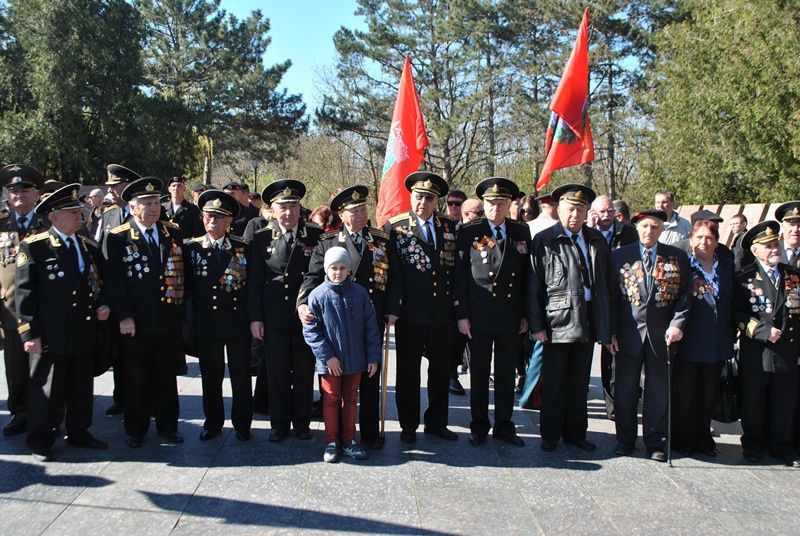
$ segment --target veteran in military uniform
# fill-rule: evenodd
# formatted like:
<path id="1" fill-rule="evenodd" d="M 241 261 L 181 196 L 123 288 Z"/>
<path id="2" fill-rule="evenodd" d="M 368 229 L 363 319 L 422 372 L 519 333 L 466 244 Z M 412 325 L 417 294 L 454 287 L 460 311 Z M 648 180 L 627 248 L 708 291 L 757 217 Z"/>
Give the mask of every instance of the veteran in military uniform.
<path id="1" fill-rule="evenodd" d="M 243 182 L 232 181 L 225 184 L 222 189 L 237 200 L 240 205 L 238 216 L 233 219 L 230 230 L 230 234 L 239 237 L 243 237 L 248 224 L 253 219 L 259 216 L 259 211 L 249 203 L 249 186 Z"/>
<path id="2" fill-rule="evenodd" d="M 220 435 L 225 419 L 222 386 L 224 378 L 226 354 L 233 398 L 231 417 L 238 441 L 250 440 L 253 414 L 253 403 L 250 364 L 250 335 L 247 304 L 247 279 L 249 244 L 230 235 L 225 231 L 239 211 L 239 204 L 233 197 L 219 190 L 211 190 L 201 194 L 198 201 L 206 234 L 189 242 L 185 247 L 188 261 L 187 278 L 187 289 L 194 302 L 194 330 L 197 335 L 203 392 L 203 407 L 206 418 L 199 440 L 206 441 Z"/>
<path id="3" fill-rule="evenodd" d="M 627 456 L 634 452 L 638 426 L 637 413 L 642 367 L 647 379 L 644 389 L 642 419 L 643 440 L 649 457 L 656 462 L 666 462 L 665 447 L 668 427 L 667 416 L 667 362 L 669 347 L 682 339 L 691 304 L 691 271 L 688 257 L 684 251 L 658 241 L 668 217 L 663 210 L 651 209 L 638 212 L 632 219 L 640 239 L 636 243 L 621 247 L 610 254 L 615 283 L 610 288 L 612 306 L 611 323 L 614 336 L 610 350 L 615 355 L 616 375 L 614 403 L 617 444 L 615 451 L 616 455 Z"/>
<path id="4" fill-rule="evenodd" d="M 453 323 L 454 291 L 453 287 L 456 252 L 455 221 L 435 210 L 439 199 L 448 193 L 448 184 L 441 176 L 427 172 L 414 172 L 405 179 L 405 187 L 410 192 L 411 210 L 391 218 L 384 226 L 399 261 L 402 293 L 399 319 L 390 313 L 389 322 L 395 321 L 397 352 L 396 401 L 401 429 L 401 441 L 408 443 L 416 441 L 416 431 L 420 422 L 420 369 L 423 350 L 428 360 L 428 406 L 424 415 L 424 432 L 448 440 L 457 440 L 457 435 L 448 429 L 451 330 Z"/>
<path id="5" fill-rule="evenodd" d="M 174 176 L 168 180 L 168 190 L 171 198 L 162 205 L 170 222 L 176 224 L 180 227 L 181 234 L 185 242 L 204 235 L 203 221 L 201 221 L 200 211 L 197 206 L 185 199 L 184 195 L 186 190 L 185 181 L 182 177 Z"/>
<path id="6" fill-rule="evenodd" d="M 8 390 L 7 408 L 11 414 L 11 420 L 3 429 L 4 435 L 11 436 L 23 433 L 27 430 L 28 388 L 30 373 L 29 357 L 24 351 L 18 330 L 19 322 L 16 315 L 15 288 L 16 258 L 20 242 L 26 237 L 46 232 L 50 225 L 47 215 L 34 212 L 37 199 L 36 190 L 44 184 L 44 178 L 40 172 L 32 167 L 20 164 L 11 164 L 0 169 L 0 183 L 7 188 L 9 212 L 0 213 L 0 291 L 2 295 L 0 306 L 0 321 L 2 325 L 4 349 L 4 359 Z"/>
<path id="7" fill-rule="evenodd" d="M 19 331 L 26 352 L 30 355 L 31 377 L 29 388 L 28 429 L 27 444 L 36 460 L 49 461 L 53 459 L 51 450 L 55 440 L 52 430 L 61 423 L 53 421 L 66 408 L 67 443 L 97 449 L 107 448 L 107 443 L 94 437 L 89 431 L 92 421 L 94 364 L 94 353 L 99 321 L 107 321 L 110 311 L 108 305 L 101 305 L 102 281 L 98 265 L 103 257 L 93 240 L 76 233 L 82 226 L 82 204 L 77 195 L 80 185 L 73 184 L 55 191 L 35 209 L 38 214 L 49 214 L 52 225 L 49 232 L 30 236 L 21 243 L 17 257 L 16 288 L 16 309 L 20 322 Z"/>
<path id="8" fill-rule="evenodd" d="M 122 336 L 122 352 L 125 368 L 124 422 L 129 446 L 140 447 L 149 428 L 151 409 L 155 416 L 157 434 L 170 442 L 179 443 L 184 439 L 177 430 L 179 406 L 175 369 L 175 356 L 180 350 L 175 346 L 183 344 L 180 336 L 184 314 L 184 257 L 180 230 L 177 225 L 159 220 L 161 209 L 159 197 L 163 182 L 155 177 L 145 177 L 131 183 L 122 193 L 122 199 L 130 203 L 133 219 L 111 230 L 106 237 L 106 277 L 109 300 Z"/>
<path id="9" fill-rule="evenodd" d="M 525 278 L 530 269 L 529 252 L 531 239 L 529 229 L 525 223 L 507 217 L 512 202 L 519 194 L 519 188 L 513 181 L 503 178 L 487 178 L 476 186 L 476 195 L 482 200 L 486 217 L 464 224 L 458 232 L 455 280 L 455 313 L 459 331 L 467 337 L 470 350 L 470 406 L 472 414 L 470 444 L 477 446 L 484 443 L 492 426 L 489 417 L 489 377 L 492 367 L 492 356 L 494 347 L 494 385 L 495 418 L 493 434 L 496 438 L 518 446 L 523 446 L 524 442 L 516 433 L 512 417 L 514 401 L 515 359 L 520 333 L 526 333 L 528 328 L 522 301 Z"/>
<path id="10" fill-rule="evenodd" d="M 376 312 L 379 332 L 384 330 L 387 315 L 399 316 L 401 287 L 398 277 L 399 269 L 394 249 L 390 247 L 389 237 L 384 231 L 366 226 L 369 218 L 367 208 L 368 186 L 356 185 L 344 189 L 331 200 L 331 209 L 338 212 L 343 222 L 342 228 L 322 235 L 311 259 L 308 272 L 305 276 L 298 300 L 298 312 L 303 324 L 312 324 L 314 317 L 307 304 L 310 292 L 325 280 L 324 261 L 325 253 L 332 247 L 342 247 L 347 249 L 351 263 L 352 281 L 366 288 Z M 380 375 L 363 372 L 359 388 L 360 398 L 359 425 L 362 443 L 374 448 L 380 448 L 382 443 L 379 433 L 379 405 Z"/>
<path id="11" fill-rule="evenodd" d="M 298 438 L 304 440 L 311 439 L 310 428 L 311 408 L 313 395 L 314 357 L 302 334 L 302 325 L 296 311 L 297 300 L 303 279 L 308 271 L 311 258 L 323 229 L 317 225 L 300 221 L 300 201 L 305 194 L 305 185 L 298 180 L 287 179 L 272 182 L 262 191 L 262 199 L 269 203 L 274 219 L 256 233 L 251 244 L 248 302 L 251 332 L 253 337 L 264 340 L 264 347 L 269 349 L 259 369 L 257 384 L 268 380 L 268 390 L 271 426 L 270 442 L 280 442 L 286 439 L 292 425 Z"/>
<path id="12" fill-rule="evenodd" d="M 741 269 L 735 276 L 733 314 L 740 331 L 739 361 L 743 387 L 742 416 L 741 420 L 743 433 L 741 440 L 744 459 L 758 463 L 765 452 L 789 466 L 800 467 L 793 445 L 793 428 L 797 382 L 797 357 L 800 352 L 800 270 L 780 262 L 779 222 L 767 220 L 752 227 L 742 239 L 742 247 L 752 252 L 755 258 L 754 263 Z"/>

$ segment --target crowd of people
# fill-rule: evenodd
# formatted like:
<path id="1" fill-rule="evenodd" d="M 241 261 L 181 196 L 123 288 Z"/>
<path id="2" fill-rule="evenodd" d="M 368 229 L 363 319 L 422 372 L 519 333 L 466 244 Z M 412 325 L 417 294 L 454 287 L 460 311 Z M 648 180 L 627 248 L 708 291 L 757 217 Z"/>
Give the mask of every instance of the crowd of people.
<path id="1" fill-rule="evenodd" d="M 129 447 L 143 446 L 152 420 L 158 437 L 181 444 L 176 376 L 186 372 L 186 353 L 199 357 L 205 419 L 199 441 L 212 441 L 224 427 L 223 383 L 227 361 L 232 393 L 231 420 L 237 440 L 249 441 L 254 413 L 270 414 L 270 442 L 311 439 L 311 420 L 317 406 L 325 423 L 325 462 L 337 461 L 340 452 L 358 460 L 384 445 L 380 414 L 384 333 L 394 325 L 396 344 L 396 403 L 402 443 L 415 443 L 418 431 L 452 442 L 459 438 L 448 426 L 450 394 L 466 394 L 458 373 L 468 367 L 471 420 L 468 442 L 478 448 L 493 438 L 524 447 L 513 420 L 514 406 L 540 409 L 540 449 L 552 453 L 562 443 L 586 451 L 596 450 L 588 431 L 587 398 L 594 349 L 601 344 L 601 373 L 608 417 L 616 422 L 616 455 L 632 455 L 640 435 L 650 459 L 665 462 L 668 428 L 672 427 L 672 449 L 684 456 L 717 456 L 711 425 L 722 364 L 737 357 L 743 385 L 741 445 L 744 459 L 755 464 L 766 455 L 800 468 L 800 414 L 798 400 L 800 336 L 800 201 L 782 204 L 772 219 L 748 227 L 742 214 L 731 219 L 732 249 L 719 242 L 721 217 L 703 209 L 686 220 L 678 215 L 672 192 L 657 192 L 654 207 L 630 214 L 624 202 L 599 195 L 585 185 L 567 184 L 539 197 L 526 196 L 512 180 L 493 177 L 478 182 L 473 199 L 431 172 L 415 172 L 405 179 L 411 210 L 394 215 L 380 228 L 369 225 L 369 188 L 358 184 L 333 193 L 329 204 L 310 211 L 301 205 L 307 189 L 300 180 L 277 180 L 253 195 L 245 183 L 231 182 L 218 189 L 196 185 L 188 202 L 184 179 L 144 177 L 116 163 L 108 166 L 107 194 L 96 188 L 81 200 L 78 185 L 47 184 L 37 169 L 16 163 L 0 169 L 0 182 L 8 191 L 8 210 L 0 214 L 0 290 L 10 420 L 2 430 L 7 437 L 23 433 L 35 460 L 50 461 L 63 424 L 70 445 L 103 450 L 109 443 L 92 435 L 93 378 L 113 364 L 114 394 L 107 415 L 122 414 Z M 421 368 L 427 358 L 427 408 L 421 408 Z M 315 372 L 319 378 L 320 401 L 313 402 Z M 494 390 L 494 415 L 488 411 L 491 385 Z M 643 398 L 641 433 L 636 407 Z M 671 423 L 667 407 L 674 400 Z"/>

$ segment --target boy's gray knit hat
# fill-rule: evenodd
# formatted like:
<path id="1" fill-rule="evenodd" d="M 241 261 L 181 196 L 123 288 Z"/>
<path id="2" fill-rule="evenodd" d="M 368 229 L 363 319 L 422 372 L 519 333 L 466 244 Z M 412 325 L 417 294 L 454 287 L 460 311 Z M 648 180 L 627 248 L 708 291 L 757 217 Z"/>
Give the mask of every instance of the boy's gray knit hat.
<path id="1" fill-rule="evenodd" d="M 330 266 L 334 263 L 341 262 L 345 264 L 349 267 L 350 262 L 350 258 L 348 253 L 345 248 L 336 246 L 331 248 L 325 253 L 324 262 L 324 270 L 327 271 Z"/>

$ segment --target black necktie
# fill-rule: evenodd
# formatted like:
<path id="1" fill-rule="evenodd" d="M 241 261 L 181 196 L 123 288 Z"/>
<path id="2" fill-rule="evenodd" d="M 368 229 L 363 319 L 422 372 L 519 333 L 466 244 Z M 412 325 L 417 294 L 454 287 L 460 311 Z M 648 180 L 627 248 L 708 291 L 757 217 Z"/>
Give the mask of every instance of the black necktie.
<path id="1" fill-rule="evenodd" d="M 221 259 L 222 251 L 220 247 L 218 242 L 215 242 L 213 248 L 214 254 L 218 263 L 221 263 Z"/>
<path id="2" fill-rule="evenodd" d="M 496 226 L 495 229 L 495 236 L 498 241 L 503 240 L 504 237 L 503 236 L 502 230 L 500 226 Z"/>
<path id="3" fill-rule="evenodd" d="M 351 236 L 353 242 L 359 254 L 363 253 L 362 252 L 362 238 L 360 234 L 361 233 L 352 233 Z"/>
<path id="4" fill-rule="evenodd" d="M 774 268 L 769 269 L 768 272 L 769 277 L 773 284 L 777 289 L 778 283 L 777 268 L 772 267 Z"/>
<path id="5" fill-rule="evenodd" d="M 286 242 L 289 247 L 291 247 L 292 246 L 294 241 L 293 236 L 293 231 L 288 231 L 285 236 L 286 236 Z"/>
<path id="6" fill-rule="evenodd" d="M 427 221 L 425 225 L 426 229 L 426 237 L 427 241 L 431 246 L 435 245 L 431 221 Z"/>
<path id="7" fill-rule="evenodd" d="M 155 259 L 160 260 L 160 253 L 154 239 L 154 231 L 151 227 L 146 230 L 147 238 L 147 242 L 151 252 L 151 256 Z"/>
<path id="8" fill-rule="evenodd" d="M 22 216 L 17 220 L 18 224 L 18 230 L 20 235 L 24 235 L 26 232 L 27 228 L 26 224 L 27 222 L 27 218 L 26 216 Z"/>
<path id="9" fill-rule="evenodd" d="M 589 273 L 586 259 L 580 246 L 578 243 L 578 238 L 579 238 L 577 234 L 573 234 L 571 238 L 574 246 L 577 252 L 579 259 L 581 274 L 581 278 L 583 283 L 587 288 L 591 288 Z"/>
<path id="10" fill-rule="evenodd" d="M 646 286 L 649 292 L 651 281 L 652 263 L 651 254 L 651 250 L 646 248 L 643 253 L 643 265 L 645 272 L 645 276 Z"/>

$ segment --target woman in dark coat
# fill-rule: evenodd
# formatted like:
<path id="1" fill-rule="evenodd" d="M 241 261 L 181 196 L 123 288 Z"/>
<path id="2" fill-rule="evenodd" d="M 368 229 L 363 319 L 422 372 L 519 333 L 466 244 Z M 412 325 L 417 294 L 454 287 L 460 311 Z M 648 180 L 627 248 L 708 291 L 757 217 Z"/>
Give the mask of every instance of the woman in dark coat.
<path id="1" fill-rule="evenodd" d="M 692 294 L 692 301 L 689 320 L 675 361 L 673 398 L 674 402 L 673 429 L 674 449 L 688 457 L 697 452 L 707 456 L 716 456 L 716 446 L 710 430 L 710 425 L 722 363 L 732 357 L 735 334 L 731 311 L 733 292 L 733 262 L 726 258 L 714 255 L 719 239 L 718 223 L 706 220 L 695 222 L 690 237 L 693 253 L 690 257 Z"/>

